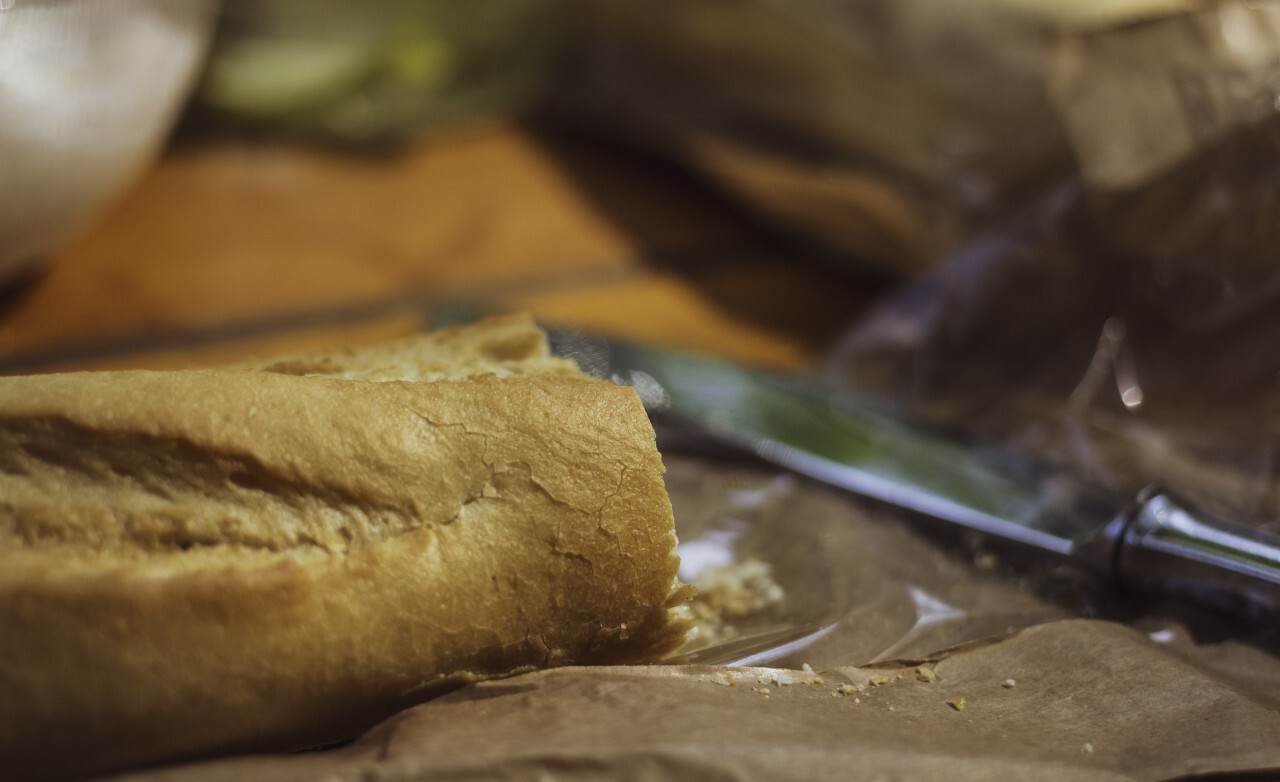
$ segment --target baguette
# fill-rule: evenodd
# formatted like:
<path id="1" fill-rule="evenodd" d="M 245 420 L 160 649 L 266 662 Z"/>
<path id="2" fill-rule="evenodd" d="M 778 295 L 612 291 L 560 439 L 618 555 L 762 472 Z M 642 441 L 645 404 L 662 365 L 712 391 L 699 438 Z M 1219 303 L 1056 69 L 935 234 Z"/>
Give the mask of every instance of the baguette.
<path id="1" fill-rule="evenodd" d="M 686 635 L 672 517 L 651 427 L 633 390 L 584 377 L 571 363 L 548 356 L 545 339 L 528 318 L 506 318 L 365 352 L 309 355 L 235 369 L 82 373 L 0 379 L 0 778 L 67 778 L 210 754 L 294 749 L 344 740 L 400 709 L 467 682 L 550 666 L 654 661 L 678 647 Z"/>

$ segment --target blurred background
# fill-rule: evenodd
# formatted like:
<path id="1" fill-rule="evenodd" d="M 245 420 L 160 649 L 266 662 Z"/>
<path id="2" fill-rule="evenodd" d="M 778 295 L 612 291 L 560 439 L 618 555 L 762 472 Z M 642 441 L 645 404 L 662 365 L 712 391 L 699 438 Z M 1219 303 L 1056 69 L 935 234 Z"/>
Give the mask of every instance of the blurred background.
<path id="1" fill-rule="evenodd" d="M 1267 526 L 1280 516 L 1276 455 L 1280 393 L 1280 2 L 997 0 L 489 0 L 485 2 L 278 0 L 0 0 L 0 370 L 11 373 L 81 368 L 189 366 L 325 344 L 371 342 L 486 311 L 529 310 L 544 322 L 710 353 L 881 397 L 947 430 L 1022 449 L 1123 493 L 1161 479 L 1203 505 Z"/>

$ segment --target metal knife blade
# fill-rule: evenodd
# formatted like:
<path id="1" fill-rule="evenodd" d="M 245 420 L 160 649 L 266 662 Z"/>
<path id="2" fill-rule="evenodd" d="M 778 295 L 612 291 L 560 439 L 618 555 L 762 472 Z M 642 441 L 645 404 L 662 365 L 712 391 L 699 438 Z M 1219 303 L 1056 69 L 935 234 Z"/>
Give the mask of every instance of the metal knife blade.
<path id="1" fill-rule="evenodd" d="M 654 420 L 672 417 L 710 439 L 750 452 L 771 463 L 868 498 L 1078 562 L 1128 587 L 1175 592 L 1254 619 L 1280 617 L 1280 537 L 1248 526 L 1194 512 L 1166 492 L 1152 488 L 1131 499 L 1107 497 L 1069 475 L 1038 468 L 1029 460 L 1012 458 L 950 439 L 888 412 L 874 402 L 824 388 L 802 379 L 752 371 L 710 357 L 613 341 L 578 333 L 552 332 L 553 352 L 573 358 L 588 374 L 635 387 Z"/>

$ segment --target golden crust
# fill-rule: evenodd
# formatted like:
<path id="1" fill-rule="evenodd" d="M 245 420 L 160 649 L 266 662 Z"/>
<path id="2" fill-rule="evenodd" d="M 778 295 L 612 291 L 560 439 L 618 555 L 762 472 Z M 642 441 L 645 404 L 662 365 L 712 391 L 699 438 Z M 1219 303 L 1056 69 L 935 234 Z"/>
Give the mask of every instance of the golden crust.
<path id="1" fill-rule="evenodd" d="M 401 380 L 428 381 L 466 377 L 481 374 L 508 375 L 553 374 L 581 377 L 582 373 L 571 360 L 550 355 L 545 337 L 528 314 L 519 313 L 489 318 L 476 325 L 453 327 L 426 334 L 420 334 L 378 346 L 336 351 L 315 351 L 266 361 L 246 363 L 242 367 L 294 375 L 314 375 L 371 381 Z"/>
<path id="2" fill-rule="evenodd" d="M 651 429 L 634 391 L 568 374 L 483 375 L 433 382 L 369 382 L 227 370 L 159 373 L 129 372 L 0 379 L 0 725 L 0 769 L 62 776 L 221 751 L 295 748 L 349 737 L 377 719 L 451 685 L 538 666 L 652 661 L 680 645 L 686 625 L 673 614 L 680 599 L 672 518 Z"/>

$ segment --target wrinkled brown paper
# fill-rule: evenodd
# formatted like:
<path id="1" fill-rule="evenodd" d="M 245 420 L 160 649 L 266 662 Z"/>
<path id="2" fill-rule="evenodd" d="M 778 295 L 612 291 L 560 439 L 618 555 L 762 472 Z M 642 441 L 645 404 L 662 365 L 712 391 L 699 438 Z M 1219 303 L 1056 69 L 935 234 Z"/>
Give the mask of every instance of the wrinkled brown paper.
<path id="1" fill-rule="evenodd" d="M 1221 648 L 1234 662 L 1223 672 L 1207 671 L 1189 662 L 1185 650 L 1163 646 L 1130 629 L 1108 623 L 1082 620 L 1054 623 L 939 653 L 923 661 L 829 669 L 816 676 L 769 668 L 726 670 L 698 666 L 560 669 L 477 685 L 398 715 L 344 749 L 284 757 L 244 758 L 126 777 L 133 782 L 211 782 L 242 779 L 299 780 L 618 779 L 912 779 L 1161 780 L 1192 774 L 1280 768 L 1280 704 L 1251 696 L 1261 673 L 1275 677 L 1274 664 L 1259 672 L 1247 649 Z"/>
<path id="2" fill-rule="evenodd" d="M 1280 769 L 1280 662 L 1253 639 L 1197 644 L 1183 627 L 1150 613 L 1127 626 L 1111 621 L 1068 618 L 1089 612 L 1091 601 L 1043 589 L 1044 580 L 1020 575 L 1014 558 L 960 545 L 940 545 L 903 520 L 827 490 L 778 474 L 669 457 L 672 498 L 685 540 L 703 540 L 710 531 L 737 530 L 734 556 L 765 558 L 787 595 L 782 607 L 739 628 L 744 635 L 790 621 L 831 628 L 825 636 L 761 667 L 733 668 L 698 664 L 558 669 L 468 687 L 397 715 L 342 748 L 288 755 L 229 758 L 123 775 L 129 782 L 217 782 L 221 780 L 332 780 L 699 779 L 735 780 L 871 778 L 914 779 L 1159 780 L 1212 772 Z"/>
<path id="3" fill-rule="evenodd" d="M 938 270 L 915 281 L 854 325 L 827 358 L 834 381 L 893 397 L 921 416 L 986 441 L 1005 443 L 1123 494 L 1159 481 L 1206 510 L 1259 525 L 1273 524 L 1280 512 L 1280 483 L 1276 479 L 1280 307 L 1279 222 L 1274 218 L 1280 208 L 1280 2 L 1222 2 L 1192 14 L 1064 37 L 1050 62 L 1049 85 L 1081 168 L 1081 181 L 1042 201 L 1026 218 L 948 258 Z"/>
<path id="4" fill-rule="evenodd" d="M 568 5 L 581 32 L 569 76 L 560 85 L 558 106 L 575 124 L 596 127 L 682 162 L 765 219 L 864 263 L 911 274 L 928 270 L 975 235 L 1021 212 L 1028 200 L 1071 175 L 1073 164 L 1062 122 L 1049 99 L 1045 81 L 1052 49 L 1058 35 L 1114 26 L 1204 6 L 1204 0 L 1128 0 L 1086 4 L 1067 0 L 975 0 L 961 4 L 928 0 L 654 0 L 641 4 L 620 0 L 571 0 Z"/>

